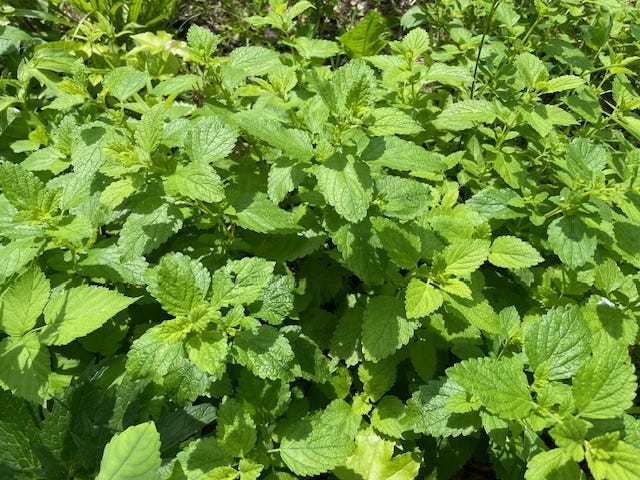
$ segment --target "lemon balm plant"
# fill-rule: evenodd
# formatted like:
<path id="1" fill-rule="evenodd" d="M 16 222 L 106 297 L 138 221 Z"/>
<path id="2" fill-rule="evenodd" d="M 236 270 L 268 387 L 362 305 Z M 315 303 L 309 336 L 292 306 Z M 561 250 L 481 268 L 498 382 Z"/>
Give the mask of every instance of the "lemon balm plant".
<path id="1" fill-rule="evenodd" d="M 250 20 L 255 27 L 281 25 L 289 38 L 275 49 L 253 44 L 219 53 L 220 36 L 194 25 L 182 41 L 163 31 L 103 36 L 103 24 L 90 22 L 56 42 L 44 42 L 3 21 L 0 54 L 23 56 L 0 80 L 0 388 L 0 473 L 7 478 L 273 479 L 310 478 L 367 479 L 449 478 L 485 463 L 499 479 L 636 479 L 640 470 L 640 427 L 637 398 L 637 360 L 640 266 L 639 96 L 635 67 L 640 41 L 637 9 L 625 2 L 565 2 L 524 3 L 448 1 L 409 11 L 401 21 L 409 30 L 398 40 L 385 35 L 386 22 L 373 12 L 336 41 L 292 34 L 292 23 L 311 4 L 273 2 L 270 16 Z"/>

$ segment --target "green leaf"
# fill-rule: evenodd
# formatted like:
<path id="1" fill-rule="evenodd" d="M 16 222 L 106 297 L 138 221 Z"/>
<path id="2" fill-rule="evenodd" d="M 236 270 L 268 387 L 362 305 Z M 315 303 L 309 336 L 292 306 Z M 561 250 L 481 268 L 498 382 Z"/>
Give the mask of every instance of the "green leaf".
<path id="1" fill-rule="evenodd" d="M 302 229 L 297 223 L 295 215 L 291 212 L 284 210 L 271 201 L 266 194 L 259 192 L 256 193 L 248 192 L 240 195 L 230 194 L 228 199 L 235 211 L 236 221 L 240 227 L 260 233 L 292 233 Z"/>
<path id="2" fill-rule="evenodd" d="M 581 416 L 585 418 L 599 419 L 618 418 L 632 405 L 636 392 L 637 384 L 633 366 L 630 362 L 626 347 L 608 342 L 604 342 L 594 350 L 593 356 L 585 361 L 576 372 L 572 384 L 572 390 L 576 406 Z"/>
<path id="3" fill-rule="evenodd" d="M 117 67 L 108 72 L 102 82 L 103 88 L 102 95 L 110 94 L 119 100 L 123 101 L 130 97 L 135 93 L 147 85 L 150 80 L 148 73 L 137 70 L 129 65 L 122 67 Z"/>
<path id="4" fill-rule="evenodd" d="M 429 186 L 414 180 L 388 175 L 386 175 L 381 178 L 376 179 L 376 186 L 383 203 L 380 207 L 385 216 L 397 218 L 404 221 L 413 219 L 419 216 L 428 210 L 433 200 L 432 192 Z"/>
<path id="5" fill-rule="evenodd" d="M 328 203 L 334 207 L 337 213 L 350 222 L 356 223 L 362 220 L 366 215 L 373 196 L 372 183 L 368 167 L 364 163 L 342 155 L 334 155 L 320 166 L 317 172 L 318 187 L 325 197 Z"/>
<path id="6" fill-rule="evenodd" d="M 284 127 L 280 122 L 269 118 L 265 118 L 265 115 L 259 111 L 253 110 L 239 112 L 233 116 L 240 128 L 255 137 L 280 150 L 288 157 L 302 161 L 307 161 L 312 157 L 314 152 L 312 143 L 307 132 L 301 130 Z"/>
<path id="7" fill-rule="evenodd" d="M 356 450 L 347 460 L 345 467 L 339 467 L 334 473 L 340 480 L 357 480 L 361 479 L 374 480 L 411 480 L 417 477 L 420 467 L 419 456 L 408 452 L 393 457 L 395 444 L 382 438 L 376 434 L 371 427 L 366 430 L 359 432 L 356 438 Z"/>
<path id="8" fill-rule="evenodd" d="M 526 53 L 521 53 L 515 57 L 514 62 L 518 73 L 518 77 L 528 89 L 534 89 L 539 81 L 545 81 L 548 77 L 548 72 L 546 67 L 542 61 L 531 53 L 525 52 Z"/>
<path id="9" fill-rule="evenodd" d="M 637 480 L 640 469 L 640 449 L 623 441 L 615 442 L 615 446 L 612 448 L 608 445 L 609 448 L 598 448 L 600 436 L 590 441 L 592 448 L 587 449 L 586 453 L 586 457 L 589 468 L 595 480 Z"/>
<path id="10" fill-rule="evenodd" d="M 448 246 L 437 256 L 445 262 L 445 267 L 444 272 L 451 275 L 462 276 L 467 275 L 478 269 L 487 259 L 489 255 L 489 242 L 485 240 L 473 239 L 460 239 Z"/>
<path id="11" fill-rule="evenodd" d="M 2 260 L 0 263 L 0 280 L 2 282 L 11 276 L 17 273 L 30 262 L 35 259 L 41 249 L 42 244 L 32 237 L 15 240 L 5 245 L 0 245 L 0 257 Z"/>
<path id="12" fill-rule="evenodd" d="M 477 397 L 483 405 L 491 412 L 503 418 L 516 420 L 527 417 L 532 408 L 533 404 L 529 390 L 527 378 L 523 370 L 522 361 L 517 357 L 503 358 L 499 360 L 494 358 L 484 357 L 465 360 L 447 369 L 447 376 L 463 387 L 467 391 Z"/>
<path id="13" fill-rule="evenodd" d="M 558 256 L 562 262 L 566 263 L 570 268 L 577 268 L 593 260 L 593 256 L 597 246 L 597 238 L 590 232 L 582 219 L 574 215 L 566 215 L 551 222 L 547 230 L 549 243 L 553 250 Z"/>
<path id="14" fill-rule="evenodd" d="M 408 284 L 405 299 L 405 303 L 406 315 L 409 319 L 425 317 L 431 314 L 437 310 L 442 306 L 444 299 L 441 292 L 432 285 L 428 284 L 421 280 L 413 278 Z"/>
<path id="15" fill-rule="evenodd" d="M 566 452 L 562 449 L 557 448 L 546 451 L 537 454 L 528 462 L 525 477 L 526 480 L 545 480 L 553 478 L 555 480 L 582 480 L 584 475 L 577 463 L 573 462 Z"/>
<path id="16" fill-rule="evenodd" d="M 158 104 L 143 114 L 140 120 L 137 124 L 134 133 L 134 137 L 138 145 L 144 150 L 149 153 L 153 152 L 158 147 L 162 135 L 166 110 L 163 104 Z"/>
<path id="17" fill-rule="evenodd" d="M 190 361 L 203 371 L 211 376 L 215 379 L 220 379 L 226 370 L 226 362 L 228 351 L 227 337 L 219 331 L 206 331 L 204 332 L 199 332 L 190 336 L 185 345 L 185 348 Z"/>
<path id="18" fill-rule="evenodd" d="M 183 216 L 181 211 L 175 204 L 165 203 L 162 198 L 149 195 L 144 197 L 135 205 L 134 210 L 126 219 L 121 229 L 118 239 L 118 244 L 127 257 L 131 258 L 149 253 L 167 240 L 182 227 Z"/>
<path id="19" fill-rule="evenodd" d="M 12 281 L 0 297 L 0 328 L 9 335 L 16 336 L 23 335 L 34 327 L 49 298 L 50 284 L 48 280 L 39 268 L 33 266 L 19 277 Z"/>
<path id="20" fill-rule="evenodd" d="M 499 267 L 513 269 L 527 268 L 537 264 L 544 260 L 533 246 L 526 242 L 514 236 L 499 236 L 493 240 L 488 257 L 490 263 Z"/>
<path id="21" fill-rule="evenodd" d="M 294 359 L 294 353 L 287 339 L 273 327 L 263 325 L 255 329 L 244 331 L 235 336 L 233 347 L 233 351 L 238 363 L 246 367 L 257 376 L 261 378 L 274 380 L 279 378 L 286 379 L 290 377 L 291 363 Z"/>
<path id="22" fill-rule="evenodd" d="M 464 411 L 456 411 L 453 403 L 466 402 L 466 393 L 464 389 L 450 378 L 431 381 L 418 389 L 407 403 L 410 413 L 413 431 L 433 436 L 446 437 L 465 435 L 469 435 L 481 428 L 480 416 L 470 406 Z"/>
<path id="23" fill-rule="evenodd" d="M 391 136 L 385 137 L 378 137 L 371 139 L 367 147 L 362 154 L 362 159 L 375 165 L 383 166 L 395 170 L 411 172 L 413 176 L 428 178 L 432 177 L 434 172 L 442 172 L 448 168 L 446 163 L 442 155 L 429 151 L 422 147 L 410 141 Z"/>
<path id="24" fill-rule="evenodd" d="M 212 279 L 212 304 L 218 306 L 250 304 L 260 299 L 263 292 L 273 278 L 275 263 L 258 257 L 247 257 L 240 260 L 229 261 L 226 266 L 214 273 Z"/>
<path id="25" fill-rule="evenodd" d="M 490 102 L 483 100 L 464 100 L 448 105 L 437 117 L 433 122 L 436 129 L 445 130 L 450 130 L 457 131 L 472 128 L 478 123 L 493 123 L 497 117 L 493 106 Z"/>
<path id="26" fill-rule="evenodd" d="M 362 328 L 362 346 L 364 355 L 367 360 L 376 362 L 390 356 L 409 342 L 418 326 L 417 322 L 405 319 L 405 310 L 403 302 L 395 297 L 385 296 L 378 296 L 372 298 L 366 308 Z"/>
<path id="27" fill-rule="evenodd" d="M 44 206 L 45 198 L 45 187 L 41 180 L 32 173 L 26 170 L 22 166 L 11 163 L 5 162 L 0 164 L 0 190 L 13 206 L 19 210 L 36 210 Z"/>
<path id="28" fill-rule="evenodd" d="M 224 199 L 224 185 L 220 177 L 212 167 L 202 163 L 193 163 L 186 166 L 179 165 L 174 173 L 165 179 L 165 185 L 169 194 L 176 196 L 183 196 L 195 200 L 199 200 L 210 203 L 219 202 Z"/>
<path id="29" fill-rule="evenodd" d="M 227 398 L 218 409 L 216 434 L 221 448 L 229 455 L 235 457 L 246 457 L 249 452 L 254 446 L 257 440 L 256 425 L 249 411 L 243 407 L 241 403 L 232 398 Z"/>
<path id="30" fill-rule="evenodd" d="M 418 133 L 423 129 L 411 116 L 396 108 L 386 107 L 377 108 L 369 112 L 365 120 L 368 124 L 368 129 L 374 136 L 395 135 L 409 135 Z"/>
<path id="31" fill-rule="evenodd" d="M 275 68 L 281 65 L 278 54 L 273 50 L 267 48 L 255 46 L 245 46 L 236 48 L 229 54 L 227 66 L 232 69 L 240 71 L 246 76 L 260 76 L 268 73 Z"/>
<path id="32" fill-rule="evenodd" d="M 583 78 L 573 75 L 561 75 L 563 76 L 555 77 L 545 82 L 544 82 L 540 90 L 544 93 L 552 93 L 564 91 L 569 90 L 573 90 L 581 87 L 585 82 Z"/>
<path id="33" fill-rule="evenodd" d="M 99 328 L 109 319 L 135 302 L 138 298 L 129 298 L 114 290 L 96 286 L 83 285 L 63 292 L 51 298 L 44 311 L 45 326 L 40 334 L 41 341 L 46 345 L 65 345 L 78 338 L 82 337 Z"/>
<path id="34" fill-rule="evenodd" d="M 0 387 L 11 390 L 14 394 L 31 402 L 41 404 L 48 396 L 49 390 L 50 360 L 48 351 L 41 344 L 36 332 L 31 332 L 21 337 L 7 337 L 0 341 Z"/>
<path id="35" fill-rule="evenodd" d="M 283 436 L 279 451 L 283 461 L 295 474 L 305 476 L 319 475 L 345 463 L 355 448 L 355 439 L 361 420 L 348 404 L 341 400 L 334 400 L 324 410 L 313 415 L 296 421 L 295 426 Z"/>
<path id="36" fill-rule="evenodd" d="M 337 55 L 340 51 L 339 45 L 335 42 L 327 40 L 318 39 L 314 39 L 302 36 L 295 36 L 293 42 L 293 46 L 303 58 L 307 59 L 316 58 L 328 58 Z"/>
<path id="37" fill-rule="evenodd" d="M 388 31 L 386 22 L 382 16 L 375 10 L 370 10 L 356 25 L 339 37 L 339 41 L 343 44 L 349 55 L 353 58 L 363 57 L 377 54 L 387 43 L 386 39 Z"/>
<path id="38" fill-rule="evenodd" d="M 578 308 L 558 308 L 550 311 L 539 320 L 532 320 L 525 332 L 524 339 L 524 348 L 531 368 L 535 371 L 541 368 L 549 380 L 558 380 L 572 377 L 590 353 L 590 331 Z"/>
<path id="39" fill-rule="evenodd" d="M 200 262 L 181 253 L 177 252 L 164 255 L 159 263 L 148 277 L 148 290 L 151 295 L 158 300 L 165 310 L 175 316 L 186 315 L 197 305 L 202 303 L 209 289 L 211 277 L 208 271 Z"/>
<path id="40" fill-rule="evenodd" d="M 96 480 L 160 480 L 160 466 L 161 462 L 160 453 L 160 436 L 152 421 L 133 426 L 114 436 L 105 447 L 102 459 L 100 463 L 100 469 Z"/>
<path id="41" fill-rule="evenodd" d="M 218 117 L 212 116 L 206 116 L 197 118 L 187 134 L 185 150 L 192 162 L 204 164 L 209 164 L 225 158 L 233 151 L 237 138 L 237 133 L 232 129 L 226 127 Z"/>
<path id="42" fill-rule="evenodd" d="M 421 252 L 421 244 L 420 237 L 403 225 L 383 217 L 371 217 L 371 222 L 383 247 L 391 260 L 401 268 L 412 269 L 416 268 Z"/>

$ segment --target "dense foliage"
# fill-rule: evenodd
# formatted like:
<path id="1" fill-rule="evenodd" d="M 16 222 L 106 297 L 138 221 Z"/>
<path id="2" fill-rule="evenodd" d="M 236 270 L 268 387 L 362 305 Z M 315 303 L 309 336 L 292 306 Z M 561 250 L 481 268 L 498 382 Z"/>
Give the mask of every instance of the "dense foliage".
<path id="1" fill-rule="evenodd" d="M 489 464 L 498 479 L 640 479 L 640 425 L 636 378 L 640 289 L 640 101 L 637 73 L 640 48 L 639 9 L 623 0 L 441 1 L 410 9 L 400 20 L 406 34 L 394 39 L 384 18 L 374 10 L 336 40 L 305 37 L 296 25 L 313 13 L 312 4 L 271 2 L 270 11 L 246 19 L 254 29 L 276 32 L 275 42 L 219 51 L 220 37 L 194 24 L 184 39 L 153 27 L 161 18 L 152 10 L 98 9 L 110 1 L 74 0 L 86 15 L 77 23 L 54 11 L 4 8 L 0 30 L 0 240 L 0 477 L 9 479 L 282 480 L 301 477 L 371 480 L 448 479 L 469 464 Z M 49 32 L 30 28 L 35 21 L 49 26 Z"/>

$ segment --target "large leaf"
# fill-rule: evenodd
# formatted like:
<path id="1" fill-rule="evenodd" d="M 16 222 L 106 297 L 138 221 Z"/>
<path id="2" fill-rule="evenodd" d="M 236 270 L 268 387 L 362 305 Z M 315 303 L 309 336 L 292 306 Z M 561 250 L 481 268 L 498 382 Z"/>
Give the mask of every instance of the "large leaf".
<path id="1" fill-rule="evenodd" d="M 109 319 L 135 302 L 137 298 L 129 298 L 114 290 L 96 286 L 83 285 L 63 292 L 53 297 L 44 309 L 45 326 L 41 332 L 40 339 L 45 345 L 65 345 L 78 338 L 82 337 L 99 328 Z"/>
<path id="2" fill-rule="evenodd" d="M 341 400 L 334 400 L 325 410 L 314 415 L 297 421 L 294 427 L 283 436 L 279 451 L 284 462 L 294 473 L 304 476 L 316 475 L 329 471 L 345 462 L 355 449 L 355 438 L 360 422 L 360 417 L 356 415 L 348 404 Z"/>
<path id="3" fill-rule="evenodd" d="M 106 446 L 103 455 L 100 465 L 100 470 L 96 480 L 160 480 L 160 466 L 161 462 L 160 453 L 160 436 L 152 421 L 143 424 L 132 426 L 120 433 L 116 434 Z"/>

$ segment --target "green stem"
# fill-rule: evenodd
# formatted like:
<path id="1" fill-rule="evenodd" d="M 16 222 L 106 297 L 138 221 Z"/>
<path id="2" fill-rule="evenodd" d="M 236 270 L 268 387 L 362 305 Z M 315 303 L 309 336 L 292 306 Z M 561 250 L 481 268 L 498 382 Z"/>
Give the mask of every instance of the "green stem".
<path id="1" fill-rule="evenodd" d="M 475 64 L 474 68 L 473 79 L 470 91 L 470 98 L 473 99 L 474 98 L 475 88 L 481 53 L 485 42 L 490 23 L 501 0 L 493 0 L 489 13 L 485 20 L 485 23 L 481 39 L 480 45 L 477 52 Z"/>

